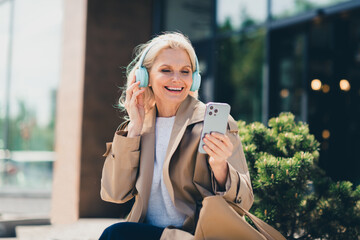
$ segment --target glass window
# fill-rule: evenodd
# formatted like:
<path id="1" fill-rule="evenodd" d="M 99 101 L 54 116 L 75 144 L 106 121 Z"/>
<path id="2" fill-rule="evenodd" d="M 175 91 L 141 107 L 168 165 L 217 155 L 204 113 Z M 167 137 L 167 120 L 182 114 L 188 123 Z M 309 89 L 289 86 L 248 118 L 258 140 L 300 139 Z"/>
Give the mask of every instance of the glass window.
<path id="1" fill-rule="evenodd" d="M 273 18 L 278 19 L 287 17 L 295 15 L 304 12 L 317 8 L 321 7 L 325 7 L 333 5 L 344 2 L 350 1 L 352 0 L 300 0 L 302 1 L 296 0 L 272 0 L 272 3 L 271 10 Z"/>
<path id="2" fill-rule="evenodd" d="M 167 0 L 166 2 L 164 23 L 165 31 L 174 31 L 179 30 L 183 33 L 187 35 L 192 41 L 203 40 L 201 39 L 209 38 L 212 34 L 212 1 L 206 0 L 199 0 L 195 1 L 191 0 Z"/>
<path id="3" fill-rule="evenodd" d="M 360 98 L 360 70 L 360 13 L 358 9 L 353 9 L 346 15 L 340 12 L 319 22 L 316 21 L 277 30 L 271 32 L 271 62 L 270 101 L 271 115 L 276 115 L 282 111 L 291 111 L 297 116 L 298 120 L 305 120 L 309 125 L 311 132 L 320 143 L 320 150 L 319 165 L 325 170 L 327 174 L 335 180 L 350 180 L 356 184 L 360 182 L 358 171 L 360 167 L 359 161 L 353 160 L 358 158 L 358 147 L 360 143 L 360 110 L 359 106 Z M 342 164 L 338 165 L 341 158 Z"/>
<path id="4" fill-rule="evenodd" d="M 10 4 L 9 0 L 4 2 L 0 3 L 0 149 L 3 149 L 4 145 L 4 130 L 3 125 L 5 124 L 6 106 L 6 100 L 7 78 L 8 73 L 7 68 L 8 55 L 9 37 L 10 15 Z M 1 162 L 0 164 L 0 170 L 1 168 Z M 0 172 L 1 174 L 1 169 Z"/>
<path id="5" fill-rule="evenodd" d="M 1 68 L 7 68 L 11 71 L 10 86 L 10 97 L 6 104 L 10 107 L 8 128 L 9 134 L 7 141 L 8 149 L 11 153 L 10 158 L 5 160 L 6 169 L 4 181 L 0 182 L 0 185 L 23 188 L 45 188 L 50 189 L 52 176 L 52 162 L 54 158 L 54 136 L 56 93 L 60 75 L 60 60 L 62 9 L 62 0 L 37 0 L 33 1 L 21 0 L 16 0 L 14 8 L 14 22 L 11 55 L 12 62 L 1 62 Z"/>
<path id="6" fill-rule="evenodd" d="M 283 40 L 281 53 L 279 53 L 279 70 L 279 85 L 277 91 L 277 96 L 279 104 L 278 106 L 279 108 L 278 112 L 292 112 L 296 116 L 298 120 L 305 118 L 302 107 L 304 92 L 303 82 L 304 76 L 304 70 L 305 38 L 305 34 L 300 34 L 293 36 Z"/>
<path id="7" fill-rule="evenodd" d="M 217 27 L 219 31 L 223 31 L 238 30 L 248 26 L 265 22 L 266 18 L 266 12 L 267 5 L 266 0 L 255 1 L 249 0 L 222 0 L 217 2 Z"/>
<path id="8" fill-rule="evenodd" d="M 213 96 L 214 90 L 214 76 L 213 78 L 214 73 L 213 60 L 212 62 L 213 56 L 213 45 L 211 40 L 209 41 L 203 41 L 194 43 L 193 45 L 195 49 L 198 58 L 201 77 L 201 86 L 199 90 L 199 99 L 204 102 L 209 102 L 214 100 L 214 94 Z"/>
<path id="9" fill-rule="evenodd" d="M 360 40 L 360 12 L 357 8 L 350 13 L 350 17 L 342 14 L 329 18 L 322 22 L 312 24 L 309 29 L 309 76 L 308 80 L 309 84 L 309 117 L 308 115 L 310 129 L 315 135 L 321 144 L 319 163 L 333 179 L 340 180 L 348 180 L 352 181 L 356 184 L 360 184 L 360 177 L 359 173 L 360 165 L 358 154 L 358 149 L 360 145 L 360 110 L 359 106 L 360 98 L 360 70 L 359 46 Z M 338 163 L 341 158 L 341 164 Z"/>
<path id="10" fill-rule="evenodd" d="M 276 115 L 282 112 L 292 112 L 298 120 L 306 121 L 306 108 L 307 110 L 306 101 L 307 101 L 305 89 L 306 61 L 306 51 L 307 37 L 305 33 L 299 29 L 297 33 L 289 29 L 282 31 L 273 33 L 271 40 L 271 52 L 270 54 L 272 67 L 271 72 L 271 84 L 270 88 L 271 102 L 271 115 Z"/>
<path id="11" fill-rule="evenodd" d="M 216 84 L 215 91 L 216 101 L 221 101 L 229 103 L 232 106 L 231 113 L 234 118 L 244 120 L 248 122 L 255 121 L 261 121 L 262 87 L 262 83 L 264 60 L 264 51 L 265 31 L 262 27 L 253 31 L 218 41 L 216 55 L 217 63 Z"/>

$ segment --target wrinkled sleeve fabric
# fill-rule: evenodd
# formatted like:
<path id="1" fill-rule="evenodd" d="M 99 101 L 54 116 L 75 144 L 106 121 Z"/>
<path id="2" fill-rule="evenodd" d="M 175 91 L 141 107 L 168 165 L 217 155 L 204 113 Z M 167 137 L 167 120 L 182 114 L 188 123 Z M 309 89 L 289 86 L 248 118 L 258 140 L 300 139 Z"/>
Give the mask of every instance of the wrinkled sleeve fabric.
<path id="1" fill-rule="evenodd" d="M 102 199 L 105 201 L 116 203 L 123 203 L 128 201 L 133 198 L 135 193 L 136 193 L 135 186 L 140 158 L 140 142 L 141 136 L 131 138 L 127 137 L 127 131 L 120 130 L 115 133 L 112 143 L 107 143 L 107 149 L 104 155 L 106 157 L 102 171 L 101 188 L 100 194 Z"/>
<path id="2" fill-rule="evenodd" d="M 252 205 L 254 200 L 250 177 L 245 157 L 239 135 L 238 134 L 237 125 L 235 121 L 229 116 L 229 130 L 227 131 L 227 135 L 230 139 L 233 144 L 234 148 L 233 153 L 228 160 L 228 167 L 229 171 L 227 180 L 225 186 L 225 192 L 218 191 L 219 187 L 215 178 L 213 172 L 211 172 L 211 178 L 213 190 L 215 194 L 221 195 L 228 201 L 234 202 L 242 207 L 248 211 Z"/>
<path id="3" fill-rule="evenodd" d="M 231 183 L 230 176 L 228 173 L 227 178 L 227 179 L 225 183 L 225 190 L 219 190 L 221 189 L 218 183 L 215 178 L 213 171 L 211 171 L 212 186 L 213 190 L 216 195 L 220 195 L 222 196 L 229 190 Z"/>

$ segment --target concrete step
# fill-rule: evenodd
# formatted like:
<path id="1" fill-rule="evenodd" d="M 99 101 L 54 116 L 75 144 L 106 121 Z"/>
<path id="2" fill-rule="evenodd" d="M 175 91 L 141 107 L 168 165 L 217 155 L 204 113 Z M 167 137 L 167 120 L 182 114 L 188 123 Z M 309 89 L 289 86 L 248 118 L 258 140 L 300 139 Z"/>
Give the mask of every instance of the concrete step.
<path id="1" fill-rule="evenodd" d="M 95 219 L 80 219 L 76 222 L 71 224 L 62 224 L 43 226 L 20 226 L 16 227 L 16 235 L 18 240 L 98 240 L 98 239 L 105 228 L 115 223 L 122 221 L 121 219 Z"/>
<path id="2" fill-rule="evenodd" d="M 21 189 L 21 191 L 17 188 L 2 186 L 0 189 L 0 240 L 7 238 L 15 237 L 15 227 L 19 225 L 50 225 L 51 196 L 51 191 L 35 190 L 31 190 Z"/>
<path id="3" fill-rule="evenodd" d="M 15 232 L 15 228 L 20 225 L 26 226 L 27 225 L 47 225 L 51 224 L 49 218 L 30 218 L 32 219 L 24 218 L 18 218 L 16 219 L 9 219 L 3 220 L 5 219 L 0 220 L 0 238 L 10 237 L 14 237 L 16 236 Z"/>

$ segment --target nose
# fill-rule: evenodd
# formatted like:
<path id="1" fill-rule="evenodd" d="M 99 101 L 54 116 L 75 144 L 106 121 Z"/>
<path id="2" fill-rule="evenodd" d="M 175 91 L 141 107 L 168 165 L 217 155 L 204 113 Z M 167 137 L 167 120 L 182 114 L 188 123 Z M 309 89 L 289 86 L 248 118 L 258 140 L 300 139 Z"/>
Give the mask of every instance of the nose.
<path id="1" fill-rule="evenodd" d="M 178 72 L 174 72 L 172 81 L 179 81 L 181 78 L 181 73 Z"/>

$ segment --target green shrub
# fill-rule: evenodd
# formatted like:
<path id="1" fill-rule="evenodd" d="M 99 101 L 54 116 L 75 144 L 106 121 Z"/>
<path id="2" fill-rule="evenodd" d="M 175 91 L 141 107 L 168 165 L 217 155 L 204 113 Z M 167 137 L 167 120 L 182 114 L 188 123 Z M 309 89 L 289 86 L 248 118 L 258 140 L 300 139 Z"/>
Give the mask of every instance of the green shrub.
<path id="1" fill-rule="evenodd" d="M 309 129 L 307 125 L 301 122 L 295 122 L 293 113 L 281 113 L 279 117 L 270 119 L 267 127 L 257 122 L 248 124 L 238 120 L 239 134 L 242 141 L 245 155 L 247 159 L 255 196 L 254 205 L 250 211 L 279 230 L 288 239 L 360 239 L 360 185 L 356 188 L 349 182 L 332 182 L 317 165 L 319 154 L 319 144 L 313 135 L 309 133 Z"/>

